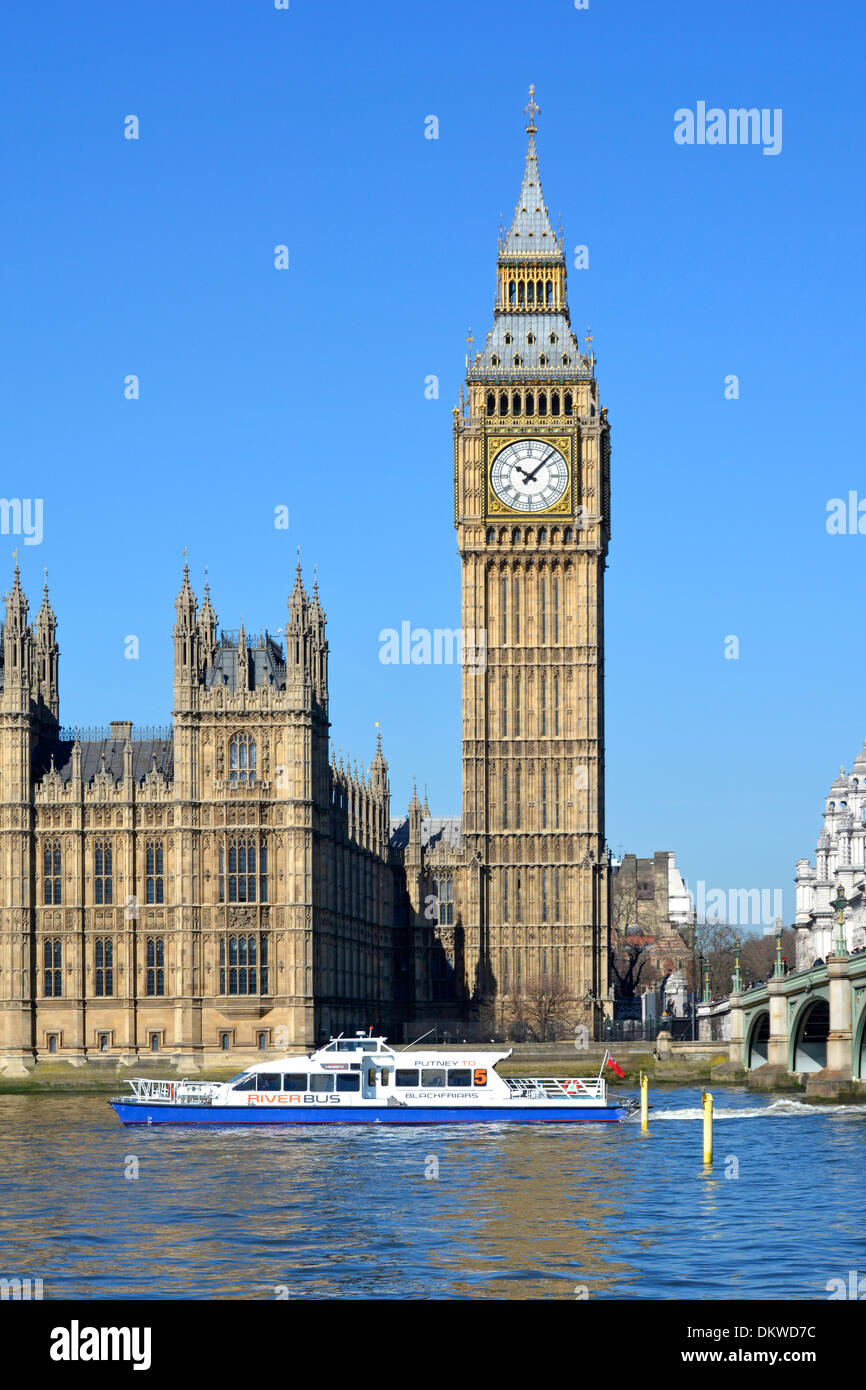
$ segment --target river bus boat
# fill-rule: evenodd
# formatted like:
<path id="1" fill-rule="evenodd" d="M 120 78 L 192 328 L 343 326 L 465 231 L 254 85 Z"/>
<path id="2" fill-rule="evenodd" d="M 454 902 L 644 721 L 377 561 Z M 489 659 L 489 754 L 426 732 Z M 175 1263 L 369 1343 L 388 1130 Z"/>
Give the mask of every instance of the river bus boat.
<path id="1" fill-rule="evenodd" d="M 226 1082 L 134 1078 L 128 1081 L 132 1094 L 108 1102 L 125 1125 L 169 1123 L 224 1125 L 355 1123 L 411 1124 L 501 1122 L 538 1123 L 621 1122 L 637 1110 L 633 1098 L 609 1100 L 604 1075 L 607 1052 L 597 1077 L 501 1077 L 495 1067 L 512 1053 L 455 1049 L 444 1052 L 416 1047 L 394 1051 L 384 1038 L 360 1034 L 353 1038 L 337 1036 L 312 1054 L 256 1063 Z"/>

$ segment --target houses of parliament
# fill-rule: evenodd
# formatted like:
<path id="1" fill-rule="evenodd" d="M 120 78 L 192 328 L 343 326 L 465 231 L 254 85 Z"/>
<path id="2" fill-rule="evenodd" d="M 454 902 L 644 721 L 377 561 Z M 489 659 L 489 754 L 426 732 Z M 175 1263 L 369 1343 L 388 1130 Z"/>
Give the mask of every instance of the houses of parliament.
<path id="1" fill-rule="evenodd" d="M 610 531 L 609 431 L 590 352 L 582 352 L 570 325 L 563 237 L 552 228 L 539 179 L 535 96 L 531 88 L 522 186 L 512 225 L 500 238 L 493 323 L 482 348 L 471 356 L 454 416 L 454 514 L 461 570 L 462 631 L 487 635 L 484 670 L 465 662 L 462 674 L 462 816 L 436 819 L 414 791 L 407 815 L 392 817 L 388 767 L 380 738 L 366 770 L 336 761 L 330 747 L 326 618 L 316 583 L 308 593 L 299 563 L 280 636 L 221 628 L 207 582 L 198 600 L 186 567 L 175 603 L 173 717 L 167 728 L 140 730 L 120 719 L 104 729 L 64 728 L 60 719 L 58 623 L 46 588 L 33 620 L 18 568 L 6 598 L 0 657 L 0 1069 L 13 1073 L 47 1060 L 132 1062 L 145 1054 L 165 1054 L 186 1071 L 258 1053 L 317 1044 L 331 1032 L 371 1027 L 396 1039 L 418 1035 L 431 1023 L 498 1028 L 506 1004 L 547 980 L 555 981 L 593 1032 L 608 1007 L 609 866 L 604 831 L 603 579 Z"/>

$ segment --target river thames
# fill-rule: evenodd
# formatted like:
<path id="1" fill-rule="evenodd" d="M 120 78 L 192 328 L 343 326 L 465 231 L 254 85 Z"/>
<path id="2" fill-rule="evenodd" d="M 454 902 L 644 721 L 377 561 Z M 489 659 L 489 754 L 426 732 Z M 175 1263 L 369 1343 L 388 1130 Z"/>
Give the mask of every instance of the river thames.
<path id="1" fill-rule="evenodd" d="M 674 1299 L 827 1300 L 834 1281 L 866 1274 L 861 1180 L 866 1162 L 866 1106 L 815 1107 L 735 1090 L 716 1090 L 715 1162 L 711 1172 L 702 1165 L 699 1091 L 654 1091 L 649 1136 L 637 1125 L 350 1127 L 240 1129 L 122 1128 L 103 1097 L 0 1095 L 0 1277 L 42 1279 L 44 1299 Z"/>

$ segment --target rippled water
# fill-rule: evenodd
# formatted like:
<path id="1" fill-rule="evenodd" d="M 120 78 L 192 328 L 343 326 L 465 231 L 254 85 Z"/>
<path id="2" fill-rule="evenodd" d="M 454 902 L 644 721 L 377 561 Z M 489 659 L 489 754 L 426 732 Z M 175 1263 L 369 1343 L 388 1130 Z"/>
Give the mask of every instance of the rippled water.
<path id="1" fill-rule="evenodd" d="M 124 1130 L 102 1097 L 0 1096 L 0 1276 L 43 1278 L 45 1299 L 58 1298 L 339 1298 L 573 1298 L 583 1286 L 593 1298 L 826 1299 L 827 1280 L 866 1273 L 862 1188 L 866 1142 L 866 1106 L 820 1108 L 733 1091 L 716 1092 L 716 1160 L 712 1172 L 703 1171 L 701 1113 L 695 1089 L 654 1093 L 649 1137 L 637 1125 L 353 1127 Z"/>

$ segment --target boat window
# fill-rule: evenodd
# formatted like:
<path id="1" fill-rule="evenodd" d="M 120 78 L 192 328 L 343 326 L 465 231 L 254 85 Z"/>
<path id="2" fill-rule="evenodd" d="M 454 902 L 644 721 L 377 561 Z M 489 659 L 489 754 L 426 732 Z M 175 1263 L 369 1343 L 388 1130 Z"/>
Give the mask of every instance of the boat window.
<path id="1" fill-rule="evenodd" d="M 377 1041 L 362 1043 L 361 1046 L 361 1051 L 365 1053 L 376 1053 L 379 1049 Z"/>
<path id="2" fill-rule="evenodd" d="M 382 1068 L 381 1073 L 381 1084 L 386 1086 L 389 1082 L 390 1074 L 390 1068 Z"/>
<path id="3" fill-rule="evenodd" d="M 472 1074 L 470 1069 L 452 1069 L 448 1071 L 448 1085 L 453 1088 L 462 1087 L 469 1087 L 472 1083 Z"/>
<path id="4" fill-rule="evenodd" d="M 257 1083 L 257 1075 L 245 1076 L 242 1073 L 241 1079 L 235 1082 L 232 1089 L 240 1091 L 255 1091 Z"/>
<path id="5" fill-rule="evenodd" d="M 423 1068 L 421 1075 L 421 1083 L 422 1087 L 430 1088 L 435 1087 L 444 1087 L 446 1083 L 446 1078 L 447 1074 L 444 1068 Z"/>
<path id="6" fill-rule="evenodd" d="M 375 1086 L 377 1079 L 377 1072 L 375 1067 L 368 1067 L 367 1072 L 367 1086 Z"/>
<path id="7" fill-rule="evenodd" d="M 284 1074 L 283 1079 L 283 1089 L 288 1092 L 307 1091 L 307 1074 Z"/>
<path id="8" fill-rule="evenodd" d="M 319 1075 L 311 1074 L 309 1079 L 310 1085 L 310 1090 L 314 1092 L 326 1092 L 333 1091 L 334 1087 L 334 1078 L 332 1074 Z"/>
<path id="9" fill-rule="evenodd" d="M 359 1092 L 360 1088 L 360 1075 L 355 1072 L 339 1073 L 336 1078 L 336 1090 L 339 1092 Z"/>
<path id="10" fill-rule="evenodd" d="M 395 1073 L 395 1085 L 399 1087 L 417 1087 L 419 1083 L 419 1073 L 417 1069 L 397 1069 Z"/>
<path id="11" fill-rule="evenodd" d="M 282 1078 L 281 1074 L 277 1074 L 259 1073 L 257 1089 L 260 1092 L 279 1092 L 282 1088 Z"/>
<path id="12" fill-rule="evenodd" d="M 351 1040 L 341 1040 L 336 1045 L 336 1050 L 342 1052 L 351 1052 L 359 1050 L 362 1046 L 361 1041 Z"/>

